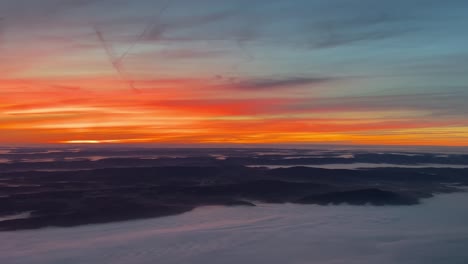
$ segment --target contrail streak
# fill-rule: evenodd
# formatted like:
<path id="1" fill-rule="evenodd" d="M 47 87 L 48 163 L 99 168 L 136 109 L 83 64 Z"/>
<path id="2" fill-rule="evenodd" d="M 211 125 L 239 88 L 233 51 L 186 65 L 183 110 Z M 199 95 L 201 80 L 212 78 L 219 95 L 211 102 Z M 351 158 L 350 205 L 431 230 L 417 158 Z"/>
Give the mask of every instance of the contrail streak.
<path id="1" fill-rule="evenodd" d="M 5 18 L 1 17 L 0 18 L 0 44 L 2 44 L 4 36 L 5 28 Z"/>
<path id="2" fill-rule="evenodd" d="M 98 38 L 98 39 L 102 46 L 111 64 L 121 79 L 129 86 L 132 91 L 136 92 L 140 92 L 134 85 L 133 81 L 128 78 L 127 77 L 120 60 L 115 57 L 117 57 L 115 53 L 111 47 L 107 42 L 104 37 L 102 33 L 97 26 L 93 26 L 95 32 Z"/>
<path id="3" fill-rule="evenodd" d="M 105 39 L 103 34 L 95 24 L 93 27 L 95 32 L 111 64 L 122 80 L 125 81 L 132 91 L 141 92 L 134 86 L 134 82 L 128 78 L 126 73 L 123 67 L 123 61 L 136 45 L 140 42 L 144 40 L 147 35 L 156 25 L 159 21 L 164 12 L 168 9 L 171 2 L 171 0 L 167 0 L 159 10 L 155 17 L 154 21 L 148 24 L 141 33 L 136 38 L 124 52 L 119 56 L 115 53 L 110 44 Z"/>
<path id="4" fill-rule="evenodd" d="M 172 0 L 167 0 L 163 5 L 156 15 L 154 21 L 148 24 L 137 38 L 131 44 L 128 49 L 123 52 L 121 56 L 117 59 L 118 62 L 122 62 L 135 46 L 140 42 L 144 40 L 147 35 L 160 21 L 160 19 L 164 12 L 169 8 L 171 1 Z"/>

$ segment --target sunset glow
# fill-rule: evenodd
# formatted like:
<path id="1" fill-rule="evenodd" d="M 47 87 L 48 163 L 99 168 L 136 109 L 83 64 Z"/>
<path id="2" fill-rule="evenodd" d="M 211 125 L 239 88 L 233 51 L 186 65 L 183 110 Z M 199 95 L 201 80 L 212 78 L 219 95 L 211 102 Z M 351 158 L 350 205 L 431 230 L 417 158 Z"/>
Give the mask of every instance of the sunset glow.
<path id="1" fill-rule="evenodd" d="M 370 1 L 355 3 L 340 1 L 341 8 L 328 9 L 327 1 L 247 1 L 104 1 L 44 1 L 0 2 L 0 143 L 71 143 L 75 144 L 124 143 L 289 143 L 364 144 L 389 145 L 437 145 L 468 146 L 468 68 L 466 48 L 468 37 L 458 32 L 466 21 L 467 4 L 445 4 L 445 8 L 453 8 L 451 17 L 437 12 L 437 2 L 431 7 L 387 2 L 376 10 L 369 7 Z M 397 16 L 391 11 L 400 8 Z M 322 27 L 332 28 L 332 34 Z"/>

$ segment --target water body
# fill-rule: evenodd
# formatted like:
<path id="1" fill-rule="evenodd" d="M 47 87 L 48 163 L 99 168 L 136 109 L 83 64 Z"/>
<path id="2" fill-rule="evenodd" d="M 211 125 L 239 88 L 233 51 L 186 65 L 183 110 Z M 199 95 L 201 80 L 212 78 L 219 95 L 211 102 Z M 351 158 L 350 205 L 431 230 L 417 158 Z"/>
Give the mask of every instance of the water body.
<path id="1" fill-rule="evenodd" d="M 19 219 L 29 218 L 31 216 L 31 212 L 26 212 L 17 214 L 12 215 L 2 216 L 0 218 L 0 222 L 3 221 L 18 219 Z"/>
<path id="2" fill-rule="evenodd" d="M 315 263 L 334 264 L 392 264 L 396 263 L 415 264 L 468 264 L 468 193 L 463 193 L 438 195 L 417 206 L 392 207 L 348 206 L 261 205 L 257 207 L 203 207 L 182 215 L 146 220 L 108 224 L 83 226 L 74 228 L 50 228 L 38 230 L 0 233 L 0 264 L 83 264 L 87 263 L 138 264 L 236 264 L 240 263 L 297 264 Z"/>

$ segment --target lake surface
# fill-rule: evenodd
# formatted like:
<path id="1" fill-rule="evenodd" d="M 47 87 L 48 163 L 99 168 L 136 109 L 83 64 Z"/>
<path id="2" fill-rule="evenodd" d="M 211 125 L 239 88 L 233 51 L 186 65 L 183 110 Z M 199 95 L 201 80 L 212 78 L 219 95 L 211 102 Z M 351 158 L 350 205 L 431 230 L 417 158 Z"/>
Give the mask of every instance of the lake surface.
<path id="1" fill-rule="evenodd" d="M 203 207 L 182 215 L 153 219 L 69 228 L 49 228 L 37 230 L 0 233 L 0 264 L 81 264 L 100 263 L 125 264 L 129 263 L 190 264 L 286 263 L 299 264 L 313 263 L 336 264 L 387 264 L 394 263 L 417 264 L 468 264 L 468 193 L 439 194 L 434 198 L 424 200 L 422 205 L 397 207 L 294 205 L 290 204 L 262 205 L 255 207 Z"/>

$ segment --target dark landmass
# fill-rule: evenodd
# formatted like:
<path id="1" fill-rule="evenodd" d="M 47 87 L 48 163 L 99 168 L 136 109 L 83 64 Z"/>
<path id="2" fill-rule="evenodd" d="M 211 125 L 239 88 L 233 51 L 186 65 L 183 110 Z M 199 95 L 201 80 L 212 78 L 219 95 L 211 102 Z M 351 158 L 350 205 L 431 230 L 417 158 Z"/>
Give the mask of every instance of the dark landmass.
<path id="1" fill-rule="evenodd" d="M 180 162 L 172 166 L 109 168 L 74 171 L 34 171 L 4 172 L 0 173 L 0 217 L 27 212 L 32 213 L 29 218 L 0 221 L 0 231 L 30 229 L 52 226 L 64 227 L 175 215 L 186 212 L 200 206 L 212 205 L 235 206 L 253 206 L 257 203 L 292 203 L 325 205 L 329 204 L 376 205 L 411 205 L 418 204 L 421 198 L 428 198 L 437 193 L 462 191 L 459 187 L 468 186 L 468 169 L 427 168 L 421 169 L 393 168 L 383 168 L 360 170 L 336 170 L 300 167 L 277 169 L 251 168 L 224 160 L 218 161 L 206 158 L 207 162 L 194 166 L 191 158 L 186 164 Z M 306 205 L 303 210 L 310 210 Z"/>

